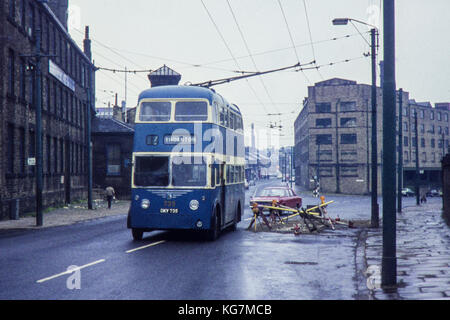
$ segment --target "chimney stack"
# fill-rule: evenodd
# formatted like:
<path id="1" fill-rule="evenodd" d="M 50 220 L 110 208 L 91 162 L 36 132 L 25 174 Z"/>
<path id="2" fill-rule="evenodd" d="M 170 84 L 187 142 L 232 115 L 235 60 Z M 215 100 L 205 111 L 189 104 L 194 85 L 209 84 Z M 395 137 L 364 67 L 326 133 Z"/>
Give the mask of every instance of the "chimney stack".
<path id="1" fill-rule="evenodd" d="M 89 37 L 89 26 L 86 26 L 85 29 L 85 38 L 83 41 L 84 52 L 85 54 L 89 59 L 90 60 L 92 60 L 91 45 L 91 41 Z"/>

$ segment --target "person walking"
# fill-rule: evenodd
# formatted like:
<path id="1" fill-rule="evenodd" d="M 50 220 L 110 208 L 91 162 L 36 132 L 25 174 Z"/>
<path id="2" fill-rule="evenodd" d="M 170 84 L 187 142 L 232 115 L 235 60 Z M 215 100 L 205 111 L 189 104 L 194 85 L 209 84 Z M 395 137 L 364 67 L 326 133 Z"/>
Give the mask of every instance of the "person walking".
<path id="1" fill-rule="evenodd" d="M 115 191 L 113 187 L 109 186 L 106 189 L 106 196 L 108 204 L 108 209 L 112 209 L 111 208 L 112 201 L 115 196 Z"/>

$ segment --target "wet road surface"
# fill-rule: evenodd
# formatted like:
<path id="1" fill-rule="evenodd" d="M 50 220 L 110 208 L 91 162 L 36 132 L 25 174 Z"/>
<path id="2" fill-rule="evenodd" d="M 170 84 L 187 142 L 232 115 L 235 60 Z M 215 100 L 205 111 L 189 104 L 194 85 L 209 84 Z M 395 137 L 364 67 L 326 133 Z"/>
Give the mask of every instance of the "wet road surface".
<path id="1" fill-rule="evenodd" d="M 133 242 L 130 230 L 126 229 L 126 214 L 68 226 L 20 232 L 0 236 L 0 299 L 224 299 L 353 299 L 357 293 L 354 277 L 355 273 L 355 249 L 357 233 L 354 229 L 330 231 L 317 235 L 302 235 L 297 237 L 292 234 L 254 233 L 245 230 L 252 212 L 247 208 L 236 232 L 225 231 L 216 242 L 205 242 L 198 236 L 188 233 L 158 231 L 145 233 L 143 241 Z M 280 182 L 272 180 L 260 182 L 246 191 L 246 202 L 257 187 Z M 74 278 L 75 273 L 67 271 L 70 266 L 79 266 L 79 278 Z"/>

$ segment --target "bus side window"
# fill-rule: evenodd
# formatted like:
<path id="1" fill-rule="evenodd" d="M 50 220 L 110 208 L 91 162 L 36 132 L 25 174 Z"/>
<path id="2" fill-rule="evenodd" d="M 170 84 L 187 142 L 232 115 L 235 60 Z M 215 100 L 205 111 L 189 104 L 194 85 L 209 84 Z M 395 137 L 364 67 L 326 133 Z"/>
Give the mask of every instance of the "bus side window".
<path id="1" fill-rule="evenodd" d="M 211 180 L 210 178 L 211 183 L 211 187 L 215 187 L 216 177 L 215 178 L 216 169 L 216 165 L 210 164 Z"/>
<path id="2" fill-rule="evenodd" d="M 230 126 L 230 113 L 228 108 L 226 108 L 225 119 L 225 127 L 229 128 Z"/>
<path id="3" fill-rule="evenodd" d="M 214 101 L 214 102 L 211 109 L 212 109 L 211 116 L 211 122 L 216 123 L 218 123 L 218 115 L 219 117 L 218 111 L 219 113 L 218 105 L 216 101 Z"/>
<path id="4" fill-rule="evenodd" d="M 225 120 L 226 114 L 225 109 L 222 105 L 220 108 L 220 125 L 226 126 L 225 125 Z"/>

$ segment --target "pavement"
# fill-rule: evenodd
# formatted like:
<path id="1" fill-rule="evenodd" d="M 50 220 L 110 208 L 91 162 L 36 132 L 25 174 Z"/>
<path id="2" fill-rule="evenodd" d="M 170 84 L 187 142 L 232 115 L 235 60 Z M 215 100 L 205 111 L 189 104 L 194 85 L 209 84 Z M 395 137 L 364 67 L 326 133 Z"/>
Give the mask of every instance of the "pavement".
<path id="1" fill-rule="evenodd" d="M 8 220 L 0 221 L 0 233 L 16 230 L 38 229 L 42 229 L 50 227 L 69 225 L 79 222 L 127 213 L 130 205 L 130 201 L 120 200 L 114 200 L 111 209 L 107 209 L 107 202 L 104 200 L 93 200 L 93 210 L 88 210 L 87 201 L 81 201 L 77 203 L 71 204 L 58 208 L 52 208 L 48 209 L 43 212 L 43 226 L 36 226 L 36 219 L 35 214 L 30 214 L 17 220 Z"/>
<path id="2" fill-rule="evenodd" d="M 393 290 L 380 288 L 381 278 L 382 236 L 382 228 L 376 229 L 368 229 L 365 239 L 364 252 L 367 282 L 371 298 L 383 300 L 387 299 L 404 300 L 450 300 L 450 228 L 446 225 L 442 215 L 442 198 L 429 198 L 427 203 L 419 206 L 413 205 L 405 207 L 397 216 L 397 288 Z"/>
<path id="3" fill-rule="evenodd" d="M 398 287 L 388 290 L 381 287 L 382 227 L 377 229 L 365 228 L 357 230 L 357 239 L 353 257 L 356 267 L 354 280 L 359 294 L 353 298 L 360 299 L 393 300 L 434 300 L 438 299 L 450 300 L 450 228 L 446 225 L 442 216 L 442 198 L 430 198 L 427 203 L 417 207 L 413 201 L 405 201 L 403 212 L 397 215 L 397 275 Z M 6 234 L 10 231 L 32 229 L 44 229 L 51 227 L 75 224 L 79 222 L 117 215 L 126 215 L 130 201 L 117 201 L 112 205 L 112 209 L 108 209 L 105 201 L 97 199 L 94 203 L 94 210 L 88 210 L 86 202 L 82 202 L 46 211 L 44 215 L 44 226 L 36 227 L 36 218 L 32 215 L 15 220 L 0 221 L 0 234 Z M 360 215 L 370 216 L 370 200 L 367 196 L 360 199 L 356 196 L 335 195 L 327 198 L 342 202 L 356 200 L 364 205 L 356 208 Z M 355 237 L 355 233 L 342 233 L 339 237 Z M 356 213 L 349 212 L 349 217 L 357 218 Z M 347 294 L 343 296 L 344 300 L 348 298 Z M 380 212 L 383 206 L 380 202 Z M 315 239 L 320 242 L 324 240 Z"/>

